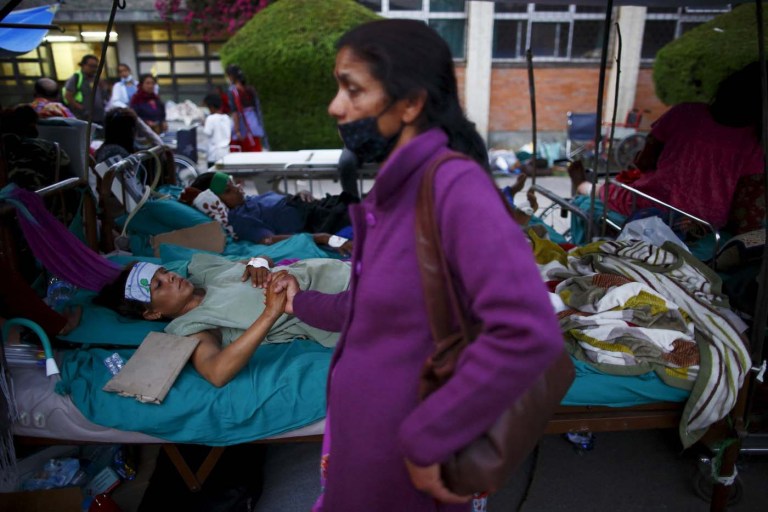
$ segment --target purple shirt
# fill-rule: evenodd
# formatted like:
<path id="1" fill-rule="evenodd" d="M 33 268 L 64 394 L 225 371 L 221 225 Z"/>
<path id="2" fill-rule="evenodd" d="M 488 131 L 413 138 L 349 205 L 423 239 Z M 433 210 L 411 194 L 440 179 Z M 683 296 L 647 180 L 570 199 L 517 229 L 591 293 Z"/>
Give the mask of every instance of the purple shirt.
<path id="1" fill-rule="evenodd" d="M 419 402 L 417 389 L 421 367 L 433 350 L 415 248 L 415 205 L 420 180 L 432 160 L 447 149 L 447 137 L 441 129 L 430 129 L 393 153 L 378 174 L 374 188 L 361 204 L 350 207 L 355 235 L 350 291 L 334 296 L 311 291 L 298 293 L 294 302 L 295 313 L 304 321 L 321 329 L 343 331 L 330 370 L 326 435 L 330 434 L 331 448 L 322 510 L 340 511 L 363 510 L 436 510 L 433 499 L 412 486 L 403 460 L 407 458 L 419 465 L 438 463 L 485 431 L 563 349 L 563 338 L 529 246 L 519 227 L 512 221 L 491 178 L 472 160 L 451 160 L 443 164 L 436 178 L 437 217 L 447 259 L 474 317 L 483 322 L 483 331 L 465 352 L 452 379 L 423 402 Z M 438 510 L 468 510 L 469 506 L 444 506 Z"/>

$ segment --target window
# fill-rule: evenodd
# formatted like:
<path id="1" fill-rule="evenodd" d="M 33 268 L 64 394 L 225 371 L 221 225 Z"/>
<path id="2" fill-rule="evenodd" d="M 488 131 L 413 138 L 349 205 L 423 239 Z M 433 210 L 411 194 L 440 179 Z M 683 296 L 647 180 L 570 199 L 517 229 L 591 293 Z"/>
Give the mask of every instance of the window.
<path id="1" fill-rule="evenodd" d="M 551 61 L 580 60 L 592 61 L 599 57 L 601 41 L 598 37 L 604 18 L 603 8 L 581 7 L 565 4 L 496 4 L 494 28 L 493 58 L 499 60 L 520 61 L 525 59 L 526 48 L 530 48 L 538 61 Z"/>
<path id="2" fill-rule="evenodd" d="M 693 28 L 709 21 L 719 14 L 730 11 L 729 8 L 718 9 L 712 8 L 667 7 L 648 7 L 641 56 L 642 61 L 649 62 L 653 60 L 657 52 L 664 46 Z"/>
<path id="3" fill-rule="evenodd" d="M 360 4 L 388 18 L 402 18 L 422 20 L 437 31 L 446 41 L 455 60 L 465 58 L 466 36 L 466 9 L 464 0 L 357 0 Z"/>
<path id="4" fill-rule="evenodd" d="M 493 47 L 493 58 L 498 61 L 525 61 L 526 48 L 530 48 L 538 61 L 569 62 L 599 62 L 603 40 L 605 7 L 559 4 L 504 3 L 495 4 Z M 681 7 L 648 8 L 642 51 L 642 59 L 652 60 L 659 49 L 685 32 L 711 19 L 724 10 L 696 9 Z"/>
<path id="5" fill-rule="evenodd" d="M 140 74 L 149 73 L 157 77 L 161 98 L 166 101 L 171 100 L 178 102 L 189 99 L 197 103 L 216 85 L 223 85 L 224 79 L 219 54 L 223 41 L 212 41 L 208 42 L 196 37 L 190 37 L 180 25 L 165 26 L 147 25 L 137 25 L 135 29 L 137 56 L 137 62 Z"/>
<path id="6" fill-rule="evenodd" d="M 38 78 L 47 77 L 55 79 L 62 85 L 73 73 L 79 69 L 78 64 L 84 55 L 92 54 L 100 57 L 105 36 L 106 25 L 94 24 L 62 24 L 63 33 L 51 31 L 43 42 L 34 50 L 21 56 L 9 58 L 0 58 L 0 103 L 4 105 L 14 105 L 32 100 L 34 83 Z M 105 67 L 102 74 L 103 78 L 117 77 L 117 64 L 118 64 L 116 43 L 118 38 L 118 33 L 112 33 L 107 47 Z"/>

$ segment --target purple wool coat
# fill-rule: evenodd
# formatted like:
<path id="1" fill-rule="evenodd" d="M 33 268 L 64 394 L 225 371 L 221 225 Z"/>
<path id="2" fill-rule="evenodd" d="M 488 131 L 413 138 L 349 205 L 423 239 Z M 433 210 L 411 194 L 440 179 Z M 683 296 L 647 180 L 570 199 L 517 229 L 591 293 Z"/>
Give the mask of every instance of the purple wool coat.
<path id="1" fill-rule="evenodd" d="M 372 190 L 363 202 L 350 208 L 355 236 L 352 263 L 353 273 L 349 291 L 334 296 L 314 291 L 299 292 L 294 300 L 294 313 L 307 323 L 325 330 L 342 332 L 329 372 L 326 436 L 330 436 L 330 454 L 321 511 L 467 511 L 471 505 L 455 506 L 440 505 L 412 485 L 403 459 L 425 466 L 442 461 L 485 431 L 563 350 L 563 338 L 531 250 L 519 226 L 512 221 L 492 180 L 475 161 L 453 159 L 442 165 L 435 182 L 437 217 L 448 262 L 473 316 L 483 322 L 483 330 L 474 343 L 464 351 L 453 379 L 422 402 L 417 398 L 420 368 L 433 349 L 415 249 L 415 204 L 420 181 L 431 161 L 447 149 L 447 135 L 440 129 L 430 129 L 394 152 L 379 172 Z"/>

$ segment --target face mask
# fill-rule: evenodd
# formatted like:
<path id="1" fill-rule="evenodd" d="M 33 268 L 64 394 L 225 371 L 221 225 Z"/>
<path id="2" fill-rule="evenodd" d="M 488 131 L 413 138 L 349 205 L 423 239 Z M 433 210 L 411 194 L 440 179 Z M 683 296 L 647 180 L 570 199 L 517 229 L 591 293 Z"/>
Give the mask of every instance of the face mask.
<path id="1" fill-rule="evenodd" d="M 338 130 L 346 148 L 355 154 L 360 163 L 377 162 L 383 161 L 391 152 L 399 137 L 402 129 L 389 138 L 383 136 L 379 131 L 377 122 L 379 116 L 386 112 L 387 108 L 378 116 L 373 116 L 350 122 L 338 125 Z"/>
<path id="2" fill-rule="evenodd" d="M 128 83 L 133 82 L 133 78 L 132 75 L 130 75 L 123 79 L 122 80 L 123 83 Z"/>

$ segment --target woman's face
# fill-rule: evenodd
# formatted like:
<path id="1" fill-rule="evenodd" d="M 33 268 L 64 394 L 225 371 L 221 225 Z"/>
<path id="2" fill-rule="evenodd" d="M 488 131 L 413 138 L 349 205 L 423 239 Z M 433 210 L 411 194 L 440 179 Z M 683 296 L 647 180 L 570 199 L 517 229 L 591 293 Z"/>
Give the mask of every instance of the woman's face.
<path id="1" fill-rule="evenodd" d="M 368 117 L 378 117 L 378 127 L 381 134 L 385 137 L 390 137 L 397 133 L 402 127 L 402 120 L 400 114 L 399 102 L 392 104 L 390 99 L 387 95 L 382 83 L 372 76 L 367 63 L 361 59 L 348 47 L 343 47 L 337 54 L 334 73 L 338 86 L 338 90 L 336 95 L 329 105 L 328 112 L 340 125 Z"/>
<path id="2" fill-rule="evenodd" d="M 155 273 L 150 284 L 150 296 L 151 298 L 150 309 L 152 313 L 159 313 L 162 317 L 175 318 L 183 313 L 184 308 L 188 303 L 192 297 L 194 292 L 194 284 L 175 273 L 170 272 L 163 268 L 159 268 Z"/>
<path id="3" fill-rule="evenodd" d="M 143 82 L 142 80 L 141 86 L 142 90 L 146 93 L 154 93 L 156 83 L 153 77 L 147 77 Z"/>

